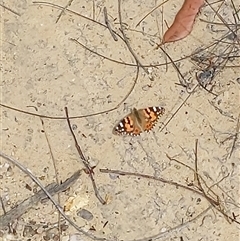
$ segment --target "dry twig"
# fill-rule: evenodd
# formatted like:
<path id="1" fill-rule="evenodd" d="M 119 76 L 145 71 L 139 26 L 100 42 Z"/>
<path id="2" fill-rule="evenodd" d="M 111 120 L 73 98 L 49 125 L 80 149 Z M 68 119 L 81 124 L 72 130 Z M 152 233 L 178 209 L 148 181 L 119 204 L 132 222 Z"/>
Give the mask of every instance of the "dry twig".
<path id="1" fill-rule="evenodd" d="M 95 194 L 95 195 L 99 201 L 103 204 L 106 204 L 106 202 L 100 195 L 97 188 L 93 175 L 93 167 L 91 167 L 89 163 L 85 157 L 82 151 L 80 146 L 79 145 L 76 137 L 72 129 L 69 118 L 68 114 L 68 110 L 66 106 L 65 109 L 65 111 L 67 119 L 67 122 L 71 133 L 74 139 L 75 145 L 75 146 L 84 165 L 87 170 L 88 175 L 89 174 L 93 187 Z"/>

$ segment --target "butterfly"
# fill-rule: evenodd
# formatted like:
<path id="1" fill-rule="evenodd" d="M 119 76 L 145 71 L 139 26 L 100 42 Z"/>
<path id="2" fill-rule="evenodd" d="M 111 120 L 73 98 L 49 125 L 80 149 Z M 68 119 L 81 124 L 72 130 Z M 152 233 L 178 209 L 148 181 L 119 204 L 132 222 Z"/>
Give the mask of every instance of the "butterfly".
<path id="1" fill-rule="evenodd" d="M 132 136 L 136 136 L 143 132 L 144 131 L 149 131 L 153 128 L 157 121 L 160 116 L 164 114 L 165 110 L 163 107 L 148 107 L 148 108 L 136 110 L 138 109 L 134 108 L 133 108 L 130 114 L 126 116 L 117 124 L 113 130 L 113 133 L 119 135 L 123 134 L 127 134 Z"/>

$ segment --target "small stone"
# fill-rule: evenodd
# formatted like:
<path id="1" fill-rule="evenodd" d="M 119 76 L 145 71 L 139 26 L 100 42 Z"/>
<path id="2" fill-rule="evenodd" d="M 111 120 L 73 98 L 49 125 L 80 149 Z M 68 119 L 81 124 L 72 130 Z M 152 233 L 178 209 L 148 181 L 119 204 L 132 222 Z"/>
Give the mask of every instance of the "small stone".
<path id="1" fill-rule="evenodd" d="M 87 210 L 86 209 L 82 209 L 78 211 L 77 214 L 77 215 L 86 220 L 89 221 L 93 219 L 93 214 Z"/>

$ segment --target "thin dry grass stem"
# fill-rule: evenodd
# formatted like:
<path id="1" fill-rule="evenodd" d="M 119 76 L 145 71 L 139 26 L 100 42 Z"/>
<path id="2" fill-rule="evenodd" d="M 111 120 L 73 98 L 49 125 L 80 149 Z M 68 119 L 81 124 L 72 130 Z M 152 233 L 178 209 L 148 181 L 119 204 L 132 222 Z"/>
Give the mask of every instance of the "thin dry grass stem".
<path id="1" fill-rule="evenodd" d="M 44 122 L 42 118 L 40 118 L 40 119 L 44 133 L 45 139 L 46 139 L 50 154 L 54 169 L 55 173 L 55 176 L 56 182 L 59 186 L 60 182 L 58 176 L 58 172 L 55 159 L 50 143 L 46 130 Z M 58 214 L 58 229 L 59 237 L 61 237 L 61 216 L 59 212 Z M 61 205 L 60 199 L 60 195 L 59 192 L 57 195 L 59 205 L 60 203 Z"/>
<path id="2" fill-rule="evenodd" d="M 198 138 L 195 142 L 195 152 L 194 150 L 195 160 L 194 159 L 195 168 L 194 175 L 196 179 L 197 183 L 197 187 L 203 194 L 206 199 L 214 206 L 219 206 L 219 204 L 218 200 L 215 200 L 206 195 L 206 194 L 203 187 L 202 188 L 202 183 L 201 183 L 198 169 Z M 203 180 L 203 178 L 201 178 L 202 182 Z M 205 181 L 204 184 L 206 184 Z M 216 197 L 218 197 L 217 194 Z"/>
<path id="3" fill-rule="evenodd" d="M 181 78 L 180 77 L 180 82 L 182 86 L 187 87 L 183 84 L 183 80 L 186 82 L 183 75 L 180 70 L 177 66 L 176 64 L 168 53 L 161 47 L 159 47 L 162 51 L 169 59 L 171 63 L 177 72 L 179 74 Z"/>
<path id="4" fill-rule="evenodd" d="M 141 67 L 143 69 L 150 79 L 151 80 L 153 80 L 153 78 L 149 76 L 149 73 L 145 66 L 142 64 L 133 50 L 131 46 L 124 30 L 122 19 L 121 10 L 121 0 L 118 0 L 118 11 L 120 27 L 120 30 L 123 36 L 124 41 L 126 45 L 128 48 L 128 49 L 134 58 L 136 62 L 136 65 Z"/>
<path id="5" fill-rule="evenodd" d="M 234 113 L 229 112 L 225 111 L 220 108 L 215 104 L 211 101 L 208 100 L 209 104 L 214 107 L 214 109 L 218 111 L 220 114 L 233 120 L 236 120 L 234 116 Z"/>
<path id="6" fill-rule="evenodd" d="M 106 27 L 105 25 L 93 19 L 83 15 L 79 13 L 74 11 L 67 8 L 65 8 L 57 4 L 51 3 L 44 1 L 33 1 L 33 4 L 37 4 L 49 6 L 57 9 L 63 10 L 67 12 L 71 13 L 87 20 L 102 26 L 103 27 L 107 28 Z"/>
<path id="7" fill-rule="evenodd" d="M 202 196 L 204 195 L 199 191 L 192 188 L 176 182 L 164 179 L 165 178 L 160 178 L 145 174 L 140 173 L 136 173 L 119 170 L 107 169 L 102 169 L 102 168 L 98 170 L 103 173 L 110 173 L 119 175 L 124 176 L 133 176 L 135 177 L 148 179 L 161 182 L 164 183 L 178 187 L 191 191 L 192 191 Z"/>
<path id="8" fill-rule="evenodd" d="M 213 44 L 208 48 L 212 47 L 210 53 L 206 56 L 201 56 L 199 61 L 197 56 L 201 51 L 196 52 L 192 57 L 192 60 L 196 61 L 198 65 L 202 64 L 206 61 L 212 63 L 206 67 L 202 69 L 202 73 L 196 74 L 196 78 L 200 86 L 205 90 L 213 95 L 218 96 L 218 94 L 211 92 L 215 86 L 214 80 L 219 73 L 225 68 L 228 67 L 227 64 L 229 60 L 235 58 L 239 58 L 240 56 L 239 54 L 232 55 L 235 52 L 239 52 L 239 39 L 237 33 L 238 29 L 238 25 L 239 17 L 235 6 L 232 1 L 232 6 L 234 10 L 233 16 L 235 24 L 228 24 L 219 13 L 221 6 L 216 10 L 207 2 L 210 7 L 215 14 L 215 15 L 221 22 L 221 25 L 224 25 L 228 30 L 228 32 L 224 34 L 221 38 L 213 42 Z M 223 52 L 216 54 L 221 47 L 220 45 L 226 44 L 227 45 Z M 215 24 L 214 22 L 207 21 L 208 23 Z M 207 78 L 205 81 L 202 77 Z M 238 68 L 237 64 L 236 66 L 231 66 Z M 230 39 L 233 42 L 229 42 Z M 211 86 L 209 90 L 208 86 Z M 220 23 L 216 23 L 219 25 Z"/>
<path id="9" fill-rule="evenodd" d="M 197 84 L 193 89 L 192 92 L 191 91 L 185 99 L 180 105 L 174 112 L 165 124 L 161 127 L 160 132 L 167 127 L 167 126 L 170 122 L 176 115 L 184 105 L 189 99 L 191 97 L 192 93 L 193 93 L 197 90 L 198 86 Z"/>
<path id="10" fill-rule="evenodd" d="M 238 45 L 240 44 L 239 41 L 240 39 L 238 38 L 237 31 L 239 30 L 238 28 L 240 25 L 236 22 L 239 21 L 239 17 L 235 6 L 233 2 L 232 1 L 232 6 L 234 10 L 233 18 L 235 22 L 234 24 L 230 23 L 227 23 L 221 15 L 215 9 L 211 7 L 212 10 L 216 15 L 224 26 L 229 30 L 222 38 L 215 42 L 215 47 L 219 42 L 223 42 L 223 39 L 228 38 L 231 33 L 234 36 L 233 41 L 234 42 L 230 45 L 235 45 L 235 42 L 238 42 L 237 46 Z M 231 43 L 228 42 L 225 43 L 229 44 Z M 234 27 L 234 29 L 230 28 L 233 27 Z M 212 52 L 214 53 L 214 49 Z M 212 24 L 214 24 L 213 22 Z"/>
<path id="11" fill-rule="evenodd" d="M 112 29 L 108 18 L 107 9 L 105 6 L 103 9 L 105 23 L 111 35 L 114 40 L 114 41 L 118 41 L 117 35 L 116 35 Z"/>
<path id="12" fill-rule="evenodd" d="M 68 110 L 66 106 L 65 109 L 65 114 L 66 112 L 67 121 L 69 128 L 74 140 L 75 144 L 75 146 L 84 165 L 87 171 L 87 173 L 90 177 L 94 191 L 95 195 L 99 201 L 103 204 L 106 204 L 106 202 L 101 196 L 98 191 L 93 175 L 93 168 L 95 167 L 91 167 L 88 161 L 85 157 L 81 149 L 80 145 L 79 145 L 76 137 L 72 129 L 69 118 L 68 114 Z"/>
<path id="13" fill-rule="evenodd" d="M 199 19 L 200 21 L 210 24 L 222 26 L 224 25 L 225 27 L 225 24 L 221 22 L 215 22 L 207 20 L 200 18 Z M 228 23 L 228 26 L 240 26 L 240 24 L 234 24 Z"/>
<path id="14" fill-rule="evenodd" d="M 69 7 L 70 7 L 73 1 L 74 0 L 69 0 L 67 4 L 65 6 L 61 11 L 57 18 L 55 23 L 59 23 L 58 22 L 63 14 L 64 14 L 65 10 Z"/>
<path id="15" fill-rule="evenodd" d="M 95 20 L 96 10 L 96 5 L 95 0 L 93 0 L 92 3 L 93 4 L 92 7 L 93 16 L 93 20 Z"/>
<path id="16" fill-rule="evenodd" d="M 234 137 L 231 149 L 229 153 L 229 158 L 231 158 L 233 152 L 236 147 L 236 144 L 239 136 L 240 124 L 240 112 L 238 116 L 237 123 L 235 133 L 233 136 Z"/>
<path id="17" fill-rule="evenodd" d="M 135 27 L 138 27 L 143 20 L 145 19 L 152 13 L 157 9 L 163 5 L 170 0 L 165 0 L 165 1 L 156 6 L 149 12 L 137 23 Z"/>
<path id="18" fill-rule="evenodd" d="M 59 186 L 60 182 L 58 177 L 58 173 L 56 163 L 54 156 L 49 140 L 46 130 L 44 122 L 42 118 L 40 118 L 40 120 L 44 133 L 45 139 L 46 139 L 50 154 L 54 169 L 55 173 L 56 184 L 57 183 Z M 60 223 L 61 225 L 60 221 L 61 221 L 60 219 L 61 217 L 59 212 L 58 214 L 58 228 L 59 238 L 61 235 L 61 228 Z M 60 205 L 60 195 L 59 193 L 57 194 L 58 202 Z M 29 107 L 33 107 L 38 113 L 38 108 L 34 106 L 26 106 Z"/>
<path id="19" fill-rule="evenodd" d="M 0 3 L 0 6 L 7 10 L 20 17 L 21 15 L 17 12 L 8 7 L 7 7 L 4 5 Z"/>

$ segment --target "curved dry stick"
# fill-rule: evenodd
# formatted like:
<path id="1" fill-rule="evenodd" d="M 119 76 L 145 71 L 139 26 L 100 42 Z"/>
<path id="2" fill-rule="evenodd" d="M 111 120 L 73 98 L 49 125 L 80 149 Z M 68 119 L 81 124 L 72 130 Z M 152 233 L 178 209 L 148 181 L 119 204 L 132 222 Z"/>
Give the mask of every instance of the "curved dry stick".
<path id="1" fill-rule="evenodd" d="M 152 13 L 158 8 L 170 0 L 165 0 L 165 1 L 161 3 L 155 7 L 142 18 L 136 25 L 136 27 L 138 27 L 140 23 Z"/>

